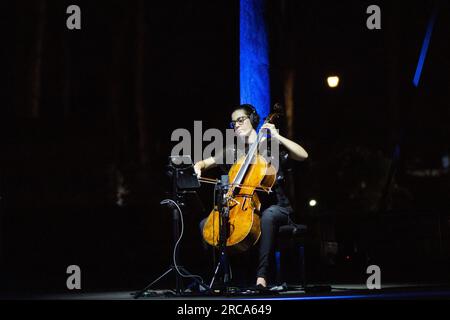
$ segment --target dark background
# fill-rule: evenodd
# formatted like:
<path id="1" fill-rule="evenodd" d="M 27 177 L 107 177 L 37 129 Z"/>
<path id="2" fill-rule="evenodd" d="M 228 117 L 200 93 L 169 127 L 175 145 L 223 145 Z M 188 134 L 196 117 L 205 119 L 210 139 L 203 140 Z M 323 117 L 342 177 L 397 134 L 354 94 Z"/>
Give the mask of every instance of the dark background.
<path id="1" fill-rule="evenodd" d="M 203 120 L 203 128 L 226 128 L 231 108 L 239 103 L 239 1 L 189 1 L 167 2 L 141 1 L 39 1 L 4 1 L 1 5 L 1 49 L 0 168 L 0 288 L 4 291 L 66 291 L 66 267 L 72 264 L 81 266 L 83 290 L 129 289 L 142 287 L 166 270 L 171 258 L 171 216 L 159 203 L 169 190 L 164 168 L 172 146 L 170 135 L 176 127 L 193 131 L 194 120 Z M 293 171 L 295 220 L 310 225 L 310 241 L 307 247 L 307 265 L 310 282 L 364 281 L 368 264 L 380 264 L 385 281 L 448 281 L 449 260 L 449 174 L 441 159 L 449 154 L 449 2 L 442 0 L 418 88 L 412 82 L 427 25 L 436 1 L 339 2 L 268 1 L 267 14 L 270 47 L 271 101 L 286 103 L 284 94 L 286 74 L 294 73 L 294 137 L 311 155 L 307 161 L 296 164 Z M 207 185 L 198 190 L 204 209 L 191 205 L 185 216 L 186 230 L 181 249 L 182 263 L 191 271 L 209 278 L 212 274 L 212 256 L 204 253 L 197 224 L 212 209 L 212 187 Z M 81 7 L 83 29 L 71 31 L 66 28 L 66 8 L 73 3 Z M 382 7 L 382 30 L 366 29 L 366 8 L 373 3 Z M 326 84 L 326 76 L 337 73 L 341 79 L 339 87 L 331 90 Z M 118 189 L 125 190 L 122 206 L 117 205 Z M 317 198 L 318 206 L 309 208 L 308 200 Z M 159 286 L 171 286 L 173 279 L 166 279 Z M 286 118 L 278 124 L 285 133 Z M 337 254 L 327 250 L 337 243 Z M 208 176 L 219 174 L 213 170 Z"/>

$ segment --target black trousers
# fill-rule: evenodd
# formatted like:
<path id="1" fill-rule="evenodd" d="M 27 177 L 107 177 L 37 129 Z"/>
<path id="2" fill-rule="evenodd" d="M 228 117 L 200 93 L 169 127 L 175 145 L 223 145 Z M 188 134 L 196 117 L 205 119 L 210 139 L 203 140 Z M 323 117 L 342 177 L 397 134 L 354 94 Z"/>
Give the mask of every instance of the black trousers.
<path id="1" fill-rule="evenodd" d="M 276 204 L 270 206 L 263 211 L 261 217 L 261 235 L 257 245 L 258 255 L 256 273 L 257 277 L 262 277 L 267 279 L 269 275 L 269 271 L 273 260 L 276 239 L 276 235 L 280 226 L 288 224 L 290 216 L 293 210 L 290 206 L 287 207 Z M 203 219 L 200 223 L 200 230 L 202 230 L 207 219 Z"/>
<path id="2" fill-rule="evenodd" d="M 276 235 L 280 226 L 285 225 L 289 223 L 289 217 L 293 210 L 291 207 L 285 207 L 278 205 L 273 205 L 262 211 L 261 222 L 261 235 L 259 240 L 258 253 L 258 264 L 256 272 L 258 278 L 259 277 L 268 278 L 270 265 L 273 260 L 273 256 L 275 247 Z"/>

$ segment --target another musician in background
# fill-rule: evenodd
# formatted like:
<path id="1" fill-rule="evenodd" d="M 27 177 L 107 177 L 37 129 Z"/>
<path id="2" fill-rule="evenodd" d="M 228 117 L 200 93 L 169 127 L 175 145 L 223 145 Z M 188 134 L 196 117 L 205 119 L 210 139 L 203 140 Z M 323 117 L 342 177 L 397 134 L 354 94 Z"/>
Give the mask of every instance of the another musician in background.
<path id="1" fill-rule="evenodd" d="M 304 148 L 295 142 L 280 135 L 274 124 L 267 123 L 261 127 L 261 130 L 267 129 L 270 133 L 271 139 L 279 143 L 279 166 L 276 181 L 272 189 L 274 191 L 264 196 L 260 193 L 260 197 L 262 205 L 261 212 L 261 235 L 259 241 L 258 261 L 256 285 L 266 287 L 267 283 L 269 266 L 274 249 L 274 239 L 276 232 L 280 226 L 289 223 L 290 215 L 293 210 L 287 196 L 286 185 L 283 170 L 286 166 L 288 158 L 299 161 L 305 160 L 308 156 Z M 250 145 L 257 140 L 256 129 L 260 118 L 253 106 L 248 104 L 243 104 L 234 109 L 231 115 L 231 123 L 237 137 L 244 140 L 246 146 Z M 194 166 L 197 176 L 201 176 L 202 171 L 206 170 L 215 166 L 220 163 L 225 163 L 224 159 L 236 159 L 236 146 L 227 146 L 222 153 L 198 162 Z M 230 163 L 227 171 L 232 167 Z M 201 221 L 203 226 L 205 221 Z"/>

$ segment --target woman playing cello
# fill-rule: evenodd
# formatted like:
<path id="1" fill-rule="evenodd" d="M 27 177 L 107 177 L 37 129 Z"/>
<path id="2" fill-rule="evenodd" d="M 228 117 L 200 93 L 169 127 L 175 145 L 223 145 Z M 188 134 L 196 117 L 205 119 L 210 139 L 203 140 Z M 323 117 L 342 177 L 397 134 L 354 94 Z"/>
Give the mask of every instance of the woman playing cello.
<path id="1" fill-rule="evenodd" d="M 293 210 L 287 196 L 285 185 L 283 168 L 289 158 L 293 160 L 301 161 L 306 159 L 308 155 L 304 148 L 295 142 L 288 139 L 280 135 L 274 124 L 266 123 L 260 129 L 270 131 L 271 138 L 275 143 L 279 143 L 279 166 L 272 192 L 268 195 L 266 199 L 262 198 L 261 217 L 260 222 L 261 234 L 259 238 L 257 276 L 256 285 L 266 287 L 268 274 L 269 266 L 274 249 L 274 238 L 276 231 L 281 225 L 288 224 L 289 217 Z M 247 146 L 255 142 L 258 136 L 255 129 L 259 122 L 259 116 L 253 106 L 248 104 L 243 104 L 234 109 L 231 114 L 231 125 L 234 130 L 236 136 Z M 234 153 L 234 158 L 236 154 L 235 149 L 231 146 L 227 146 L 223 153 L 197 162 L 194 166 L 196 173 L 200 177 L 202 172 L 219 164 L 225 156 L 232 157 L 229 153 Z M 205 219 L 201 224 L 205 224 Z"/>

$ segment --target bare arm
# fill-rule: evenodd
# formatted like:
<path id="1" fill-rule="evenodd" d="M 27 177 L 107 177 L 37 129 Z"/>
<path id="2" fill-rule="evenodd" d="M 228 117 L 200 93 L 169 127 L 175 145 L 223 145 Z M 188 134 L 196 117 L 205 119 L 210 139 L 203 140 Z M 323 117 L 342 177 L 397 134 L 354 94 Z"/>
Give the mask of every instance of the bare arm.
<path id="1" fill-rule="evenodd" d="M 272 138 L 276 139 L 277 140 L 288 150 L 289 156 L 289 157 L 293 159 L 293 160 L 302 161 L 308 158 L 308 154 L 304 148 L 297 143 L 287 138 L 280 135 L 278 131 L 273 124 L 268 123 L 264 125 L 261 129 L 266 128 L 270 130 Z"/>
<path id="2" fill-rule="evenodd" d="M 195 171 L 198 177 L 200 177 L 203 170 L 208 170 L 209 168 L 213 168 L 216 164 L 215 159 L 212 157 L 196 162 L 194 166 Z"/>
<path id="3" fill-rule="evenodd" d="M 288 150 L 289 154 L 289 158 L 290 156 L 293 160 L 302 161 L 308 158 L 308 154 L 304 148 L 295 142 L 284 137 L 280 135 L 279 135 L 275 138 Z"/>

